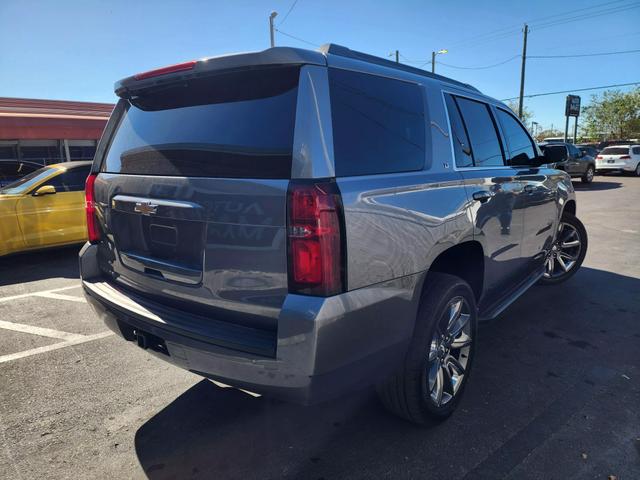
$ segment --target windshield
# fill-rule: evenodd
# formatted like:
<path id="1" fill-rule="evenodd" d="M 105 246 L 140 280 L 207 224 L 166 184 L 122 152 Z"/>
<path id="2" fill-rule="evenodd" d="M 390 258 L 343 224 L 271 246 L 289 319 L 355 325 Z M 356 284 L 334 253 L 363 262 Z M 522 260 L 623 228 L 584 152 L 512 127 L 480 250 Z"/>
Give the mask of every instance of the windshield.
<path id="1" fill-rule="evenodd" d="M 42 180 L 51 175 L 53 168 L 45 167 L 22 177 L 18 180 L 5 186 L 0 189 L 0 194 L 20 194 L 27 191 Z"/>
<path id="2" fill-rule="evenodd" d="M 629 148 L 627 147 L 608 147 L 603 150 L 602 149 L 601 155 L 625 155 L 629 154 Z"/>

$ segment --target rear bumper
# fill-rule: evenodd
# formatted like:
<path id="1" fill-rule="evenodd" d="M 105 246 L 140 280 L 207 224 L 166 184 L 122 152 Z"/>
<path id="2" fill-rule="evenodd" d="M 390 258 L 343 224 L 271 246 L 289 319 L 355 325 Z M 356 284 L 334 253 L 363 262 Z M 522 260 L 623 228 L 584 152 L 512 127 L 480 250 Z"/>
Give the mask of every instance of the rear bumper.
<path id="1" fill-rule="evenodd" d="M 621 171 L 633 172 L 636 168 L 637 162 L 631 163 L 633 162 L 619 162 L 614 164 L 602 163 L 596 163 L 596 171 L 616 171 L 623 172 Z"/>
<path id="2" fill-rule="evenodd" d="M 87 243 L 79 254 L 83 287 L 87 300 L 109 328 L 125 339 L 135 341 L 137 331 L 152 339 L 145 348 L 177 366 L 236 387 L 298 403 L 310 404 L 336 397 L 346 392 L 372 384 L 388 375 L 402 360 L 412 335 L 422 275 L 418 274 L 326 298 L 312 297 L 288 294 L 282 307 L 276 332 L 257 331 L 201 317 L 189 317 L 135 296 L 104 280 L 99 274 L 95 258 L 97 249 Z M 161 346 L 154 345 L 159 339 Z"/>

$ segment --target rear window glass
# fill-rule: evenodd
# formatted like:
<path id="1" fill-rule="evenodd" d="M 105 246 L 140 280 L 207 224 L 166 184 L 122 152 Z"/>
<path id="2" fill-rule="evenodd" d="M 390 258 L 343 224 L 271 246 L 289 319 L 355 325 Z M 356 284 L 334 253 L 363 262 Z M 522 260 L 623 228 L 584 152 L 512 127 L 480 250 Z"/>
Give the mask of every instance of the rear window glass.
<path id="1" fill-rule="evenodd" d="M 125 104 L 119 125 L 109 147 L 102 170 L 111 173 L 213 177 L 262 178 L 290 178 L 299 68 L 272 68 L 268 69 L 223 74 L 165 87 L 158 92 L 146 93 Z"/>
<path id="2" fill-rule="evenodd" d="M 629 147 L 607 147 L 601 151 L 601 155 L 628 155 L 629 153 Z"/>
<path id="3" fill-rule="evenodd" d="M 354 176 L 419 170 L 423 168 L 425 160 L 425 125 L 423 97 L 419 86 L 407 82 L 366 74 L 330 68 L 329 75 L 336 177 Z"/>

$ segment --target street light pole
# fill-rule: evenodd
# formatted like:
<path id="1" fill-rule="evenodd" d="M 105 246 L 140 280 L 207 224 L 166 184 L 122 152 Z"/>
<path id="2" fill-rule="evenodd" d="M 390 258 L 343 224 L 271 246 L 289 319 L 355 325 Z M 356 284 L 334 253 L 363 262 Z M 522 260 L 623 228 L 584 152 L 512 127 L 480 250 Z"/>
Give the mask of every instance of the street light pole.
<path id="1" fill-rule="evenodd" d="M 433 73 L 435 73 L 435 61 L 436 55 L 440 54 L 444 54 L 448 53 L 448 50 L 446 49 L 442 49 L 438 51 L 432 51 L 431 71 Z"/>
<path id="2" fill-rule="evenodd" d="M 269 17 L 270 38 L 270 46 L 273 47 L 275 46 L 275 41 L 274 22 L 274 18 L 278 15 L 276 11 L 272 11 Z"/>

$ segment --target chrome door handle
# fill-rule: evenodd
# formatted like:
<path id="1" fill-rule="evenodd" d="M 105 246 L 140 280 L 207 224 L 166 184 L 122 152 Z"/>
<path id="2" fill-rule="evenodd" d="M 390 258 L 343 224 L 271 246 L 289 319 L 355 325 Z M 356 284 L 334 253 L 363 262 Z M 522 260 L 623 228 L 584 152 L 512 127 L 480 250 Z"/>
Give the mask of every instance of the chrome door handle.
<path id="1" fill-rule="evenodd" d="M 481 190 L 481 191 L 474 192 L 472 196 L 474 200 L 481 202 L 479 203 L 483 203 L 489 200 L 493 195 L 491 192 L 485 190 Z"/>

